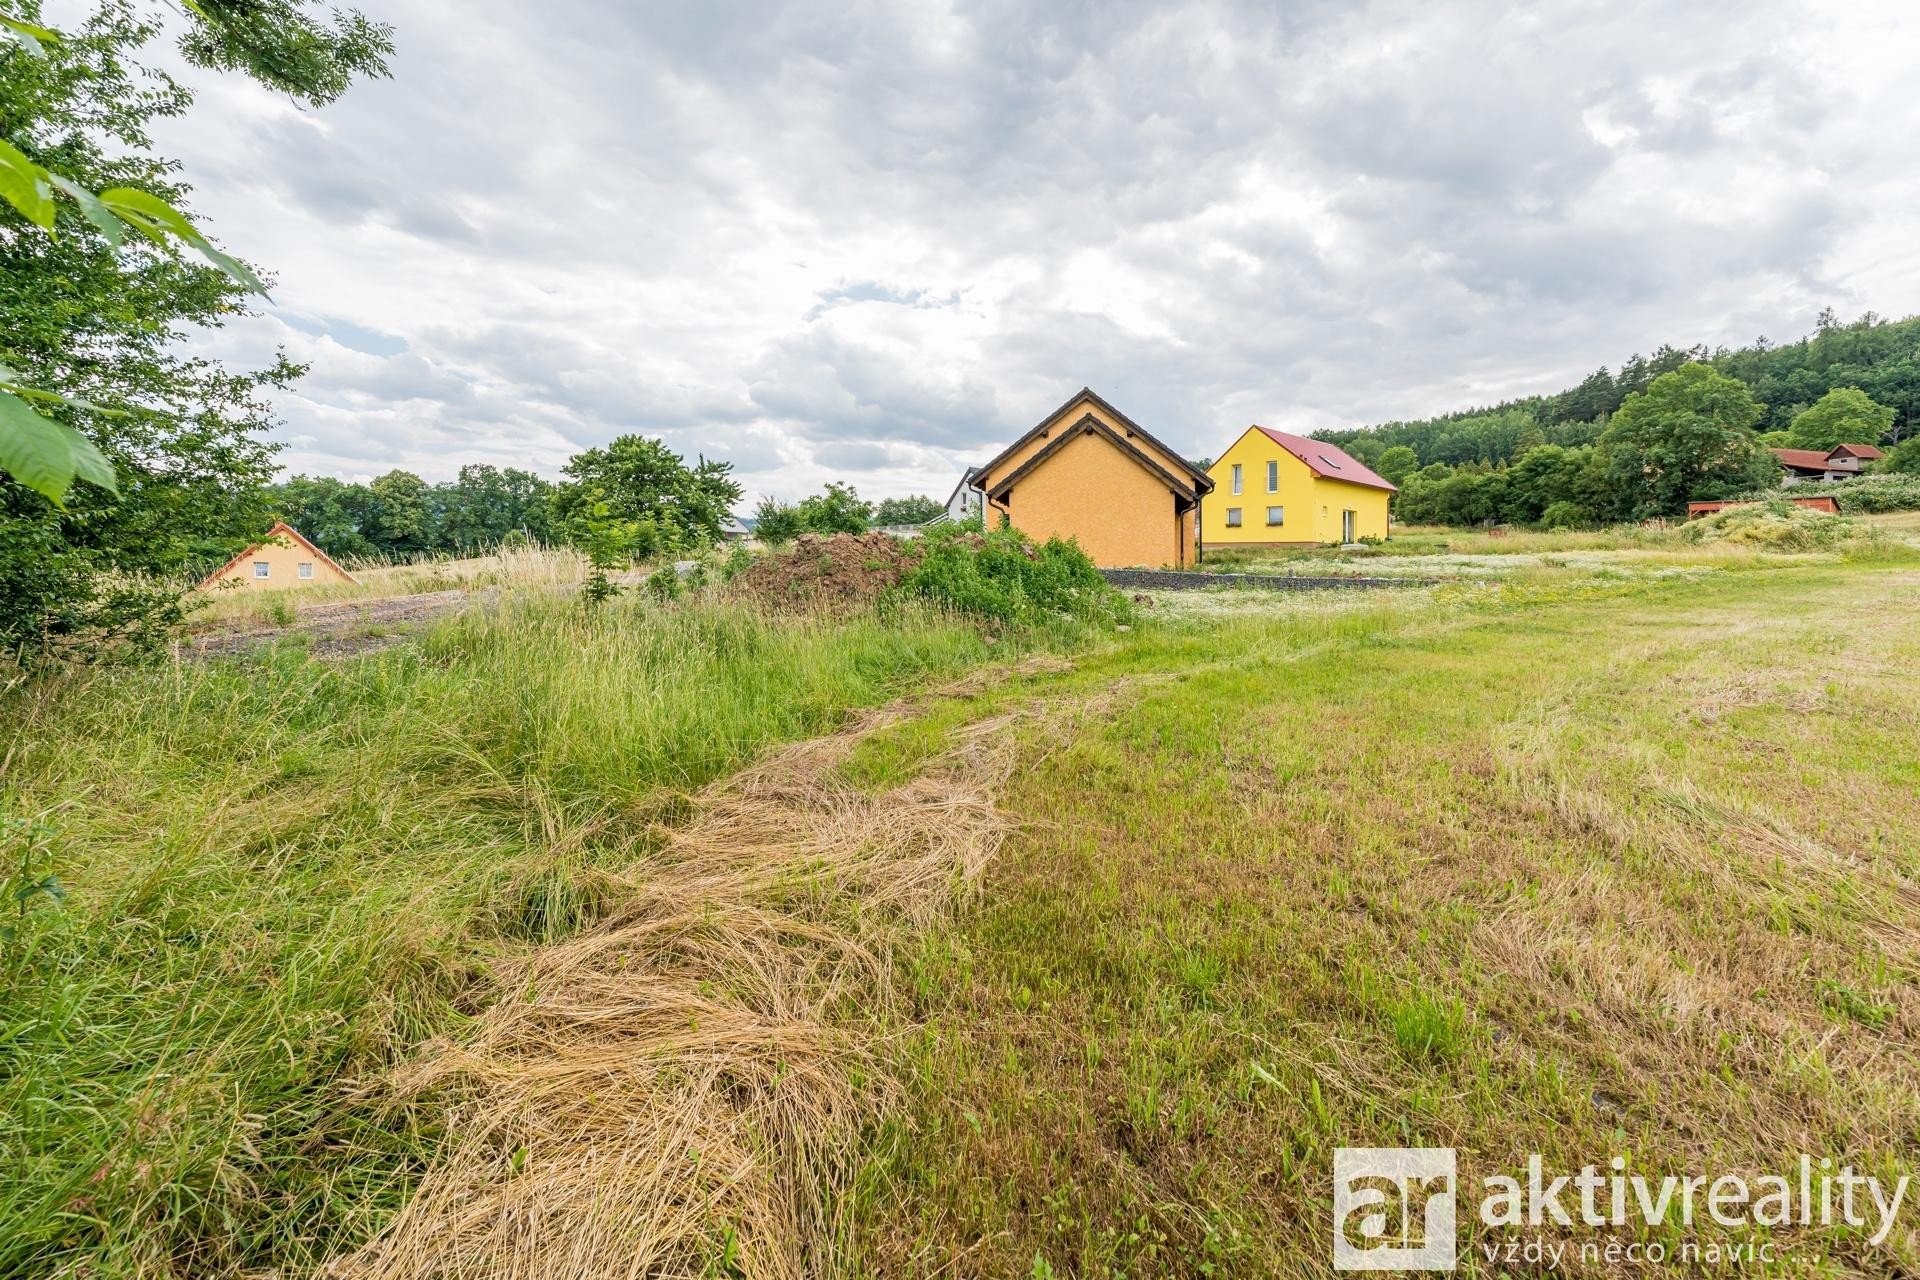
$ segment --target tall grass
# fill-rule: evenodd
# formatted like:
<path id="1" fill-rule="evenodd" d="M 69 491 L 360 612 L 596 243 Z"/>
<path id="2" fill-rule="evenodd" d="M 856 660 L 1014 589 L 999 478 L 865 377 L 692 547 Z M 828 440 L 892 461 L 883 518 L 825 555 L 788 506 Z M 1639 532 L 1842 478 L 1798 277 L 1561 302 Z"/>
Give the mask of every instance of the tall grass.
<path id="1" fill-rule="evenodd" d="M 346 566 L 357 581 L 267 589 L 253 588 L 244 578 L 235 585 L 214 587 L 198 594 L 193 619 L 197 624 L 254 618 L 284 624 L 287 613 L 311 605 L 380 599 L 447 590 L 480 591 L 492 588 L 543 588 L 579 584 L 591 569 L 584 556 L 566 547 L 503 546 L 494 552 L 463 558 L 395 562 L 375 559 L 350 561 Z"/>
<path id="2" fill-rule="evenodd" d="M 609 874 L 647 846 L 684 791 L 736 767 L 768 743 L 815 733 L 916 679 L 969 665 L 992 652 L 974 629 L 932 614 L 777 621 L 716 603 L 665 610 L 619 601 L 590 617 L 569 600 L 530 594 L 441 623 L 414 646 L 329 665 L 284 646 L 246 660 L 112 671 L 16 690 L 0 706 L 5 897 L 36 883 L 0 953 L 0 1274 L 201 1275 L 304 1265 L 372 1234 L 398 1206 L 441 1140 L 424 1120 L 382 1113 L 355 1086 L 425 1039 L 461 1031 L 485 965 L 568 932 L 607 906 Z"/>

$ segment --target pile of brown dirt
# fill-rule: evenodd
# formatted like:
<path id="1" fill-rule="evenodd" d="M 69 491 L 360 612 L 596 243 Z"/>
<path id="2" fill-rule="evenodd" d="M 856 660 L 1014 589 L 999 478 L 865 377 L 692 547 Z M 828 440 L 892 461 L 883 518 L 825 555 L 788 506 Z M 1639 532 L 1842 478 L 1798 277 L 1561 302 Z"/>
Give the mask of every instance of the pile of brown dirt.
<path id="1" fill-rule="evenodd" d="M 861 534 L 800 535 L 790 551 L 761 556 L 732 580 L 733 590 L 770 608 L 811 611 L 834 611 L 870 605 L 889 589 L 897 585 L 914 562 L 916 548 L 910 543 L 878 531 Z"/>

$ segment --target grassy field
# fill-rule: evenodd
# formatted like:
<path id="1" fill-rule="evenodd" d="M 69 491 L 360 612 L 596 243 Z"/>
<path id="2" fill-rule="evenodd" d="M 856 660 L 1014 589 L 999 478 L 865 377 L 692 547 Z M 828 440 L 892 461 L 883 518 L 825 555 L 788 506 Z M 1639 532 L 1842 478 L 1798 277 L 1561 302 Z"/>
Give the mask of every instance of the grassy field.
<path id="1" fill-rule="evenodd" d="M 0 951 L 0 1275 L 185 1276 L 312 1273 L 393 1277 L 634 1274 L 942 1276 L 1326 1275 L 1329 1159 L 1336 1145 L 1456 1145 L 1472 1175 L 1542 1154 L 1563 1169 L 1623 1152 L 1647 1169 L 1765 1171 L 1804 1151 L 1910 1173 L 1920 1118 L 1915 938 L 1920 927 L 1920 555 L 1899 542 L 1807 555 L 1697 551 L 1648 574 L 1545 561 L 1499 577 L 1389 593 L 1167 595 L 1127 634 L 1069 647 L 1071 663 L 929 612 L 778 622 L 716 602 L 664 609 L 625 599 L 595 620 L 550 590 L 511 591 L 382 653 L 325 663 L 289 642 L 248 658 L 95 673 L 8 693 L 1 744 L 8 895 L 31 888 Z M 1882 1250 L 1847 1232 L 1797 1237 L 1793 1275 L 1879 1275 L 1920 1260 L 1905 1222 Z"/>
<path id="2" fill-rule="evenodd" d="M 1487 578 L 1543 569 L 1621 576 L 1653 576 L 1711 569 L 1783 568 L 1795 564 L 1836 563 L 1842 548 L 1818 545 L 1820 538 L 1801 539 L 1802 545 L 1768 545 L 1762 540 L 1735 539 L 1698 541 L 1699 530 L 1680 522 L 1672 525 L 1624 525 L 1597 531 L 1547 531 L 1449 528 L 1438 526 L 1396 526 L 1393 537 L 1384 543 L 1353 548 L 1321 547 L 1228 550 L 1207 553 L 1205 569 L 1222 572 Z M 1920 528 L 1920 512 L 1900 512 L 1832 522 L 1855 545 L 1846 549 L 1855 559 L 1878 548 L 1897 556 L 1907 553 L 1910 536 Z"/>
<path id="3" fill-rule="evenodd" d="M 848 1246 L 868 1275 L 1328 1275 L 1331 1149 L 1344 1145 L 1455 1145 L 1471 1174 L 1521 1168 L 1531 1150 L 1567 1172 L 1618 1153 L 1657 1171 L 1785 1171 L 1799 1150 L 1884 1173 L 1913 1173 L 1920 1116 L 1920 952 L 1920 572 L 1910 565 L 1713 573 L 1683 582 L 1541 584 L 1209 615 L 1205 628 L 1173 625 L 1058 679 L 1079 688 L 1162 673 L 1072 741 L 1037 741 L 1002 802 L 1028 823 L 988 873 L 978 909 L 905 962 L 923 1025 L 901 1056 L 912 1099 L 873 1145 Z M 1881 1252 L 1844 1229 L 1806 1242 L 1776 1274 L 1883 1275 L 1920 1257 L 1909 1220 Z M 868 746 L 864 768 L 882 779 L 911 766 L 919 738 L 904 728 Z"/>

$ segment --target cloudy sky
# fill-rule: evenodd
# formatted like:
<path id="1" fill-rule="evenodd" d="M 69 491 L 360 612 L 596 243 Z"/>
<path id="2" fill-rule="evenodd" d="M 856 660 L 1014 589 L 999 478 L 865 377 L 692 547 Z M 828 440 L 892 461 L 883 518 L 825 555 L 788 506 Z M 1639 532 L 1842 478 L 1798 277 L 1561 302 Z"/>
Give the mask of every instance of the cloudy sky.
<path id="1" fill-rule="evenodd" d="M 252 363 L 282 344 L 313 372 L 281 405 L 289 470 L 363 478 L 400 466 L 442 480 L 466 461 L 525 466 L 553 476 L 572 451 L 636 430 L 734 463 L 750 496 L 796 497 L 837 476 L 873 497 L 948 489 L 960 464 L 983 459 L 1085 383 L 1191 454 L 1213 453 L 1251 421 L 1305 431 L 1425 414 L 1558 387 L 1661 341 L 1731 343 L 1802 335 L 1821 309 L 1920 312 L 1920 12 L 1911 0 L 1853 2 L 1241 3 L 654 0 L 359 0 L 398 31 L 394 75 L 311 113 L 237 78 L 194 74 L 200 105 L 158 138 L 197 186 L 194 206 L 225 244 L 278 274 L 272 309 L 209 340 L 212 351 Z"/>

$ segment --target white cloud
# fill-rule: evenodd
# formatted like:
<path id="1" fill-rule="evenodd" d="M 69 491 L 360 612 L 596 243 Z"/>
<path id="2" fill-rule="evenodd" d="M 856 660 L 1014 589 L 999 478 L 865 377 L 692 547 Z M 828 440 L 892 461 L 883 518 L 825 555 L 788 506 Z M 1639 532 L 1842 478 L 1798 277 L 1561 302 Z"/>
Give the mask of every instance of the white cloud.
<path id="1" fill-rule="evenodd" d="M 279 342 L 314 371 L 282 405 L 289 468 L 361 476 L 402 465 L 438 479 L 475 460 L 555 471 L 573 450 L 634 430 L 665 434 L 676 448 L 735 459 L 750 491 L 794 496 L 838 476 L 874 495 L 934 491 L 1083 384 L 1092 384 L 1179 447 L 1210 454 L 1252 420 L 1311 429 L 1427 413 L 1558 386 L 1659 342 L 1734 342 L 1806 331 L 1819 308 L 1917 310 L 1920 104 L 1907 85 L 1920 53 L 1920 19 L 1903 0 L 1825 13 L 1797 3 L 1532 4 L 1118 2 L 1046 13 L 1011 3 L 516 4 L 395 0 L 395 79 L 361 85 L 324 112 L 304 113 L 243 80 L 193 73 L 201 103 L 157 132 L 197 187 L 194 203 L 226 244 L 275 271 L 277 312 L 202 338 L 199 347 L 256 364 Z"/>

